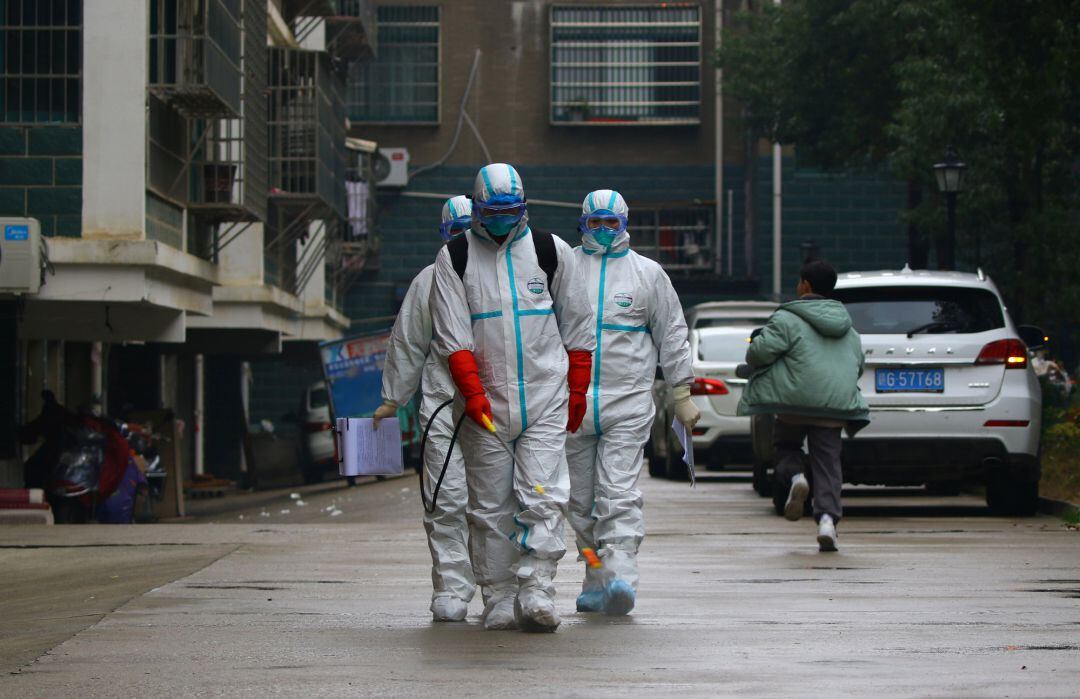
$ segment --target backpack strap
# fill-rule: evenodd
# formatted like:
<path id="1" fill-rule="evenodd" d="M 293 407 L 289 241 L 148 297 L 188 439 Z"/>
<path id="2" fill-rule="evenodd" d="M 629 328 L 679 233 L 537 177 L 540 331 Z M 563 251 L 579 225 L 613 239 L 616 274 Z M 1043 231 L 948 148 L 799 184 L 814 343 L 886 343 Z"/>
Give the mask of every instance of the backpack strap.
<path id="1" fill-rule="evenodd" d="M 459 278 L 463 279 L 468 262 L 468 254 L 469 246 L 467 236 L 463 234 L 450 240 L 447 245 L 453 267 Z"/>
<path id="2" fill-rule="evenodd" d="M 545 231 L 532 230 L 532 237 L 539 267 L 546 273 L 549 291 L 552 287 L 552 283 L 558 267 L 558 258 L 556 248 L 552 234 Z"/>

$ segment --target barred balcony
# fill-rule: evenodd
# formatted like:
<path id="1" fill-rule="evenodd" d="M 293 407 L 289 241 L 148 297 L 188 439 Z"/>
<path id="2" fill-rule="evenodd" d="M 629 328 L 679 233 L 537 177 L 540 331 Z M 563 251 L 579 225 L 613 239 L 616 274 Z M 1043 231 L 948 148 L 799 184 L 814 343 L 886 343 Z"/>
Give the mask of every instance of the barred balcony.
<path id="1" fill-rule="evenodd" d="M 326 53 L 284 48 L 270 48 L 269 54 L 268 115 L 269 137 L 270 195 L 281 209 L 301 210 L 311 218 L 346 217 L 345 184 L 345 115 L 342 78 L 333 69 Z"/>
<path id="2" fill-rule="evenodd" d="M 214 222 L 265 220 L 267 215 L 268 170 L 267 155 L 267 48 L 266 44 L 267 22 L 266 4 L 257 0 L 245 0 L 243 10 L 244 43 L 242 61 L 244 74 L 240 119 L 197 120 L 192 123 L 193 140 L 189 203 L 191 210 Z"/>
<path id="3" fill-rule="evenodd" d="M 241 0 L 151 0 L 150 7 L 148 88 L 150 92 L 186 116 L 195 118 L 234 117 L 240 116 L 242 35 L 241 28 Z"/>
<path id="4" fill-rule="evenodd" d="M 331 0 L 333 11 L 325 16 L 301 16 L 296 19 L 294 33 L 298 42 L 304 44 L 306 39 L 320 31 L 324 31 L 322 43 L 324 49 L 336 59 L 347 61 L 365 61 L 374 58 L 376 50 L 376 41 L 377 31 L 374 6 L 372 0 Z"/>

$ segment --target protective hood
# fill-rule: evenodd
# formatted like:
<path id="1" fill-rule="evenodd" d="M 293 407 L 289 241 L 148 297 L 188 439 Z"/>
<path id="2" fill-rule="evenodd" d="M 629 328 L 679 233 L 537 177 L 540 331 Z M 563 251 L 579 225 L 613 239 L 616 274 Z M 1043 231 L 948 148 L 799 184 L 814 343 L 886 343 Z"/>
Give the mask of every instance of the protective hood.
<path id="1" fill-rule="evenodd" d="M 443 240 L 448 241 L 455 237 L 471 226 L 472 214 L 472 201 L 466 196 L 460 195 L 447 200 L 442 208 L 441 219 L 439 230 Z"/>
<path id="2" fill-rule="evenodd" d="M 801 299 L 783 304 L 779 307 L 796 315 L 806 321 L 822 336 L 836 338 L 843 337 L 852 328 L 852 323 L 849 313 L 840 301 L 821 298 L 819 299 Z"/>
<path id="3" fill-rule="evenodd" d="M 496 240 L 483 224 L 477 212 L 478 208 L 484 203 L 507 204 L 518 202 L 525 203 L 525 194 L 521 177 L 513 167 L 504 163 L 494 163 L 481 168 L 474 182 L 473 215 L 473 231 L 499 244 L 512 240 L 528 227 L 528 215 L 526 211 L 516 223 L 507 230 L 506 237 L 503 241 Z"/>
<path id="4" fill-rule="evenodd" d="M 472 202 L 466 195 L 459 195 L 447 200 L 442 207 L 441 221 L 445 223 L 454 220 L 466 217 L 471 217 Z"/>
<path id="5" fill-rule="evenodd" d="M 587 216 L 600 212 L 607 212 L 624 218 L 628 217 L 629 212 L 627 204 L 621 195 L 616 191 L 607 189 L 593 191 L 584 199 L 582 207 L 582 216 Z M 591 254 L 611 252 L 621 252 L 629 247 L 629 232 L 625 230 L 618 232 L 609 245 L 597 239 L 595 232 L 586 230 L 582 232 L 582 245 L 587 254 Z"/>

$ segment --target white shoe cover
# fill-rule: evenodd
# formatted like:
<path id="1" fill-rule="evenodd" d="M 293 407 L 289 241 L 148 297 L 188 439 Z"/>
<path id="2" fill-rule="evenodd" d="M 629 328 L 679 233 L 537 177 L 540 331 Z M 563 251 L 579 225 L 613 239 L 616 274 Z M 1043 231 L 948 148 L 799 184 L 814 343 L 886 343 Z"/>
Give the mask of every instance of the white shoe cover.
<path id="1" fill-rule="evenodd" d="M 514 608 L 516 618 L 521 629 L 528 632 L 554 632 L 562 621 L 556 611 L 554 601 L 545 591 L 534 588 L 526 587 L 519 590 Z"/>
<path id="2" fill-rule="evenodd" d="M 441 596 L 433 598 L 430 609 L 433 614 L 433 620 L 437 622 L 455 622 L 462 621 L 466 618 L 468 610 L 468 605 L 464 600 L 451 596 Z"/>
<path id="3" fill-rule="evenodd" d="M 491 598 L 486 605 L 483 617 L 484 629 L 489 630 L 516 630 L 518 626 L 515 616 L 515 597 L 511 594 L 505 594 L 500 596 Z"/>

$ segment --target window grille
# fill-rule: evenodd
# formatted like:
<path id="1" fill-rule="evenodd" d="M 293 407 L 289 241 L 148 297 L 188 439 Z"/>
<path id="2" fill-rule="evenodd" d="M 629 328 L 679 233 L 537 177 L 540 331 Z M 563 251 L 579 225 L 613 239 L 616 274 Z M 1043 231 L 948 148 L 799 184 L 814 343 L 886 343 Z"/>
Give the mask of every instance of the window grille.
<path id="1" fill-rule="evenodd" d="M 33 124 L 38 123 L 78 124 L 81 118 L 82 28 L 82 0 L 0 0 L 0 122 Z"/>
<path id="2" fill-rule="evenodd" d="M 378 56 L 374 61 L 351 64 L 348 78 L 347 105 L 350 120 L 356 122 L 381 123 L 438 123 L 440 100 L 440 15 L 438 6 L 379 6 L 377 10 Z"/>
<path id="3" fill-rule="evenodd" d="M 326 53 L 273 47 L 269 53 L 270 62 L 268 100 L 270 184 L 272 196 L 286 200 L 290 199 L 299 205 L 310 205 L 343 217 L 346 213 L 345 192 L 345 120 L 340 78 L 332 69 Z"/>
<path id="4" fill-rule="evenodd" d="M 558 5 L 552 7 L 550 35 L 551 50 L 550 119 L 553 124 L 598 125 L 608 124 L 663 125 L 700 123 L 701 80 L 701 9 L 697 4 L 665 3 L 653 5 L 614 6 L 582 6 Z"/>
<path id="5" fill-rule="evenodd" d="M 646 207 L 636 206 L 631 208 L 628 226 L 633 248 L 637 252 L 658 262 L 668 271 L 712 271 L 714 267 L 714 244 L 713 209 L 709 207 Z"/>
<path id="6" fill-rule="evenodd" d="M 266 4 L 257 0 L 243 0 L 243 35 L 241 113 L 240 119 L 193 120 L 190 176 L 190 204 L 192 209 L 203 215 L 220 220 L 262 220 L 266 219 L 268 166 L 267 161 L 267 89 Z"/>
<path id="7" fill-rule="evenodd" d="M 241 33 L 241 0 L 150 0 L 148 86 L 150 91 L 185 115 L 191 117 L 238 116 L 240 111 L 242 38 Z"/>

